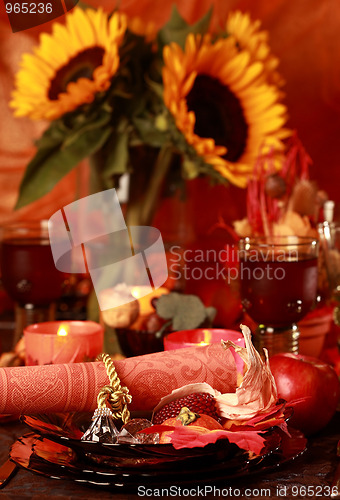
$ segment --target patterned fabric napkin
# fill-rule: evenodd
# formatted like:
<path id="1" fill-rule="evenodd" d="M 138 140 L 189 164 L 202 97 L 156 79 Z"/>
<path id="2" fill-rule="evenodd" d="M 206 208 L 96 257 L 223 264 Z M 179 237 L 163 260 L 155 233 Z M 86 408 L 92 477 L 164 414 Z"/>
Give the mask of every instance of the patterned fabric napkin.
<path id="1" fill-rule="evenodd" d="M 152 410 L 163 396 L 186 384 L 205 382 L 221 393 L 235 392 L 237 384 L 237 372 L 233 354 L 230 350 L 226 350 L 219 344 L 212 344 L 207 346 L 195 347 L 156 353 L 115 361 L 115 366 L 122 385 L 127 386 L 132 396 L 131 410 Z M 93 363 L 82 363 L 0 368 L 0 414 L 47 413 L 51 412 L 92 411 L 97 407 L 97 394 L 101 388 L 109 382 L 103 362 Z"/>

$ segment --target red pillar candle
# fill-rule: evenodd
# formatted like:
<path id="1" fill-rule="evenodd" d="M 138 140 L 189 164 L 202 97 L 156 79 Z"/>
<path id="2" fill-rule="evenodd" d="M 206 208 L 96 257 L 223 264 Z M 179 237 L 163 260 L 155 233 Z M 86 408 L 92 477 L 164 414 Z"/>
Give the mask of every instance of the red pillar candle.
<path id="1" fill-rule="evenodd" d="M 94 361 L 97 356 L 102 352 L 104 332 L 102 326 L 92 321 L 52 321 L 39 323 L 27 326 L 24 331 L 25 346 L 26 354 L 26 365 L 37 365 L 69 363 L 88 361 Z"/>
<path id="2" fill-rule="evenodd" d="M 221 340 L 231 340 L 237 345 L 243 347 L 245 346 L 244 338 L 242 333 L 234 330 L 201 328 L 202 329 L 197 329 L 177 331 L 167 334 L 163 340 L 165 352 L 166 351 L 174 350 L 184 348 L 203 346 L 221 342 Z M 241 373 L 243 367 L 243 363 L 240 357 L 231 350 L 235 360 L 238 372 Z"/>

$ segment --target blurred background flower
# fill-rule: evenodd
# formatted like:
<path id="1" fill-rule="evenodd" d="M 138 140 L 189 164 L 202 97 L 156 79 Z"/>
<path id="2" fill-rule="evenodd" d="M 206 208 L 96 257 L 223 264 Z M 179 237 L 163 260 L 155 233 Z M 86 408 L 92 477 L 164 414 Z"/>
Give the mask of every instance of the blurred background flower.
<path id="1" fill-rule="evenodd" d="M 170 176 L 180 182 L 204 175 L 243 188 L 254 173 L 255 160 L 259 155 L 271 152 L 272 166 L 281 169 L 285 146 L 283 141 L 291 132 L 286 128 L 287 112 L 281 89 L 282 81 L 277 71 L 278 60 L 270 52 L 266 32 L 260 29 L 260 23 L 237 11 L 229 16 L 223 29 L 213 33 L 209 32 L 211 10 L 194 24 L 188 24 L 174 7 L 170 20 L 156 32 L 152 26 L 129 18 L 117 11 L 110 15 L 99 10 L 75 8 L 66 17 L 65 25 L 53 23 L 51 34 L 42 34 L 33 54 L 24 54 L 16 78 L 11 104 L 17 116 L 49 120 L 50 124 L 37 143 L 37 152 L 27 167 L 21 184 L 17 208 L 21 208 L 47 194 L 58 182 L 84 159 L 89 159 L 91 167 L 89 189 L 91 193 L 118 186 L 122 175 L 129 173 L 131 186 L 127 206 L 127 223 L 151 225 L 161 196 Z"/>
<path id="2" fill-rule="evenodd" d="M 246 47 L 241 49 L 236 25 L 234 34 L 213 42 L 209 34 L 202 39 L 189 34 L 184 51 L 176 44 L 164 48 L 165 66 L 163 70 L 164 100 L 175 119 L 177 127 L 183 134 L 188 144 L 192 145 L 199 155 L 227 180 L 240 187 L 245 187 L 254 170 L 254 163 L 262 148 L 268 151 L 271 147 L 276 153 L 284 150 L 283 140 L 290 132 L 283 128 L 287 118 L 287 110 L 283 104 L 279 104 L 280 93 L 277 87 L 268 83 L 272 74 L 266 71 L 264 63 L 257 58 L 256 50 L 253 56 Z M 247 22 L 249 18 L 237 12 L 242 30 L 242 21 Z M 195 165 L 191 165 L 188 176 L 196 176 Z M 249 46 L 253 45 L 250 38 Z"/>
<path id="3" fill-rule="evenodd" d="M 101 9 L 84 11 L 77 7 L 66 19 L 66 26 L 56 23 L 52 26 L 52 34 L 42 34 L 39 45 L 32 54 L 24 54 L 22 58 L 21 69 L 16 76 L 16 89 L 13 93 L 13 99 L 10 104 L 15 110 L 15 116 L 27 116 L 33 119 L 54 120 L 74 110 L 83 104 L 92 102 L 96 94 L 108 90 L 112 78 L 115 74 L 119 66 L 119 60 L 118 47 L 124 35 L 126 27 L 125 17 L 115 13 L 110 19 Z"/>
<path id="4" fill-rule="evenodd" d="M 233 11 L 239 9 L 250 14 L 252 20 L 258 20 L 269 35 L 270 45 L 274 53 L 280 60 L 280 71 L 285 81 L 286 103 L 289 110 L 288 124 L 291 129 L 298 129 L 300 138 L 313 160 L 310 171 L 312 178 L 317 180 L 319 186 L 327 191 L 332 199 L 338 200 L 337 178 L 338 174 L 338 151 L 336 135 L 340 125 L 339 102 L 340 87 L 336 69 L 339 65 L 338 34 L 340 23 L 340 13 L 335 0 L 324 3 L 314 0 L 302 0 L 288 4 L 283 0 L 273 0 L 270 4 L 265 0 L 199 0 L 165 0 L 158 4 L 152 0 L 119 0 L 120 11 L 128 16 L 129 24 L 140 34 L 148 30 L 149 35 L 160 29 L 170 19 L 172 6 L 177 5 L 179 12 L 188 23 L 195 23 L 213 6 L 211 20 L 208 30 L 215 33 L 222 28 Z M 22 32 L 12 33 L 4 7 L 0 7 L 0 44 L 1 48 L 0 71 L 2 130 L 0 137 L 0 184 L 6 188 L 1 190 L 0 207 L 0 221 L 24 217 L 49 216 L 56 210 L 73 200 L 75 191 L 81 195 L 87 193 L 79 192 L 79 177 L 86 180 L 87 172 L 84 164 L 79 164 L 45 196 L 19 210 L 13 210 L 17 197 L 19 184 L 27 164 L 35 152 L 33 140 L 40 136 L 46 125 L 43 121 L 33 121 L 28 118 L 15 119 L 8 105 L 13 89 L 13 81 L 21 60 L 22 53 L 31 51 L 36 44 L 40 32 L 51 32 L 52 22 Z M 204 186 L 204 190 L 207 206 L 215 205 L 229 221 L 240 218 L 245 214 L 245 192 L 231 186 L 224 188 L 220 186 L 206 189 L 206 184 L 198 178 L 192 185 Z M 88 0 L 91 5 L 104 8 L 107 12 L 111 11 L 119 3 L 112 0 Z M 211 224 L 207 211 L 203 210 L 200 216 L 200 227 L 195 228 L 203 233 Z M 222 203 L 226 197 L 228 202 Z"/>

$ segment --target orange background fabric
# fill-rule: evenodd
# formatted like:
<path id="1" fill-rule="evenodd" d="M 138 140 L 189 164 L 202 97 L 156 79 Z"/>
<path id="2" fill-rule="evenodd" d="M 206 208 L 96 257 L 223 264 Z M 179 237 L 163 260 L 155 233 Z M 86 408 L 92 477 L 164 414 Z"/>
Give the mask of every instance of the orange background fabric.
<path id="1" fill-rule="evenodd" d="M 253 19 L 261 19 L 263 29 L 268 30 L 272 52 L 280 58 L 280 71 L 286 82 L 284 89 L 290 117 L 288 126 L 296 130 L 312 160 L 311 177 L 317 181 L 319 188 L 327 191 L 331 199 L 340 202 L 339 183 L 340 179 L 339 170 L 340 98 L 340 44 L 339 40 L 340 24 L 340 9 L 338 0 L 298 0 L 294 1 L 280 0 L 193 0 L 120 0 L 88 0 L 90 4 L 97 6 L 101 5 L 107 10 L 113 9 L 117 3 L 130 16 L 136 16 L 145 21 L 152 21 L 160 26 L 170 17 L 172 5 L 176 4 L 183 17 L 190 22 L 197 20 L 213 5 L 211 28 L 215 29 L 223 25 L 229 12 L 238 9 L 250 13 Z M 74 199 L 77 185 L 83 174 L 81 167 L 73 172 L 41 200 L 17 212 L 13 210 L 20 182 L 26 165 L 34 153 L 34 139 L 39 137 L 46 124 L 14 118 L 8 104 L 21 53 L 28 51 L 37 41 L 40 32 L 50 30 L 47 24 L 22 32 L 12 33 L 1 1 L 0 31 L 0 224 L 7 220 L 22 217 L 48 217 L 56 210 Z"/>

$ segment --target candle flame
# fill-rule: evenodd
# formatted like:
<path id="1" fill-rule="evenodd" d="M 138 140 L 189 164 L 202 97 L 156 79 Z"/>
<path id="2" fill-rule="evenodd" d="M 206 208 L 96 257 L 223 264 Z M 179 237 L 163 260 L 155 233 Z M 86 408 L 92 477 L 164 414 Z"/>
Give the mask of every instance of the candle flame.
<path id="1" fill-rule="evenodd" d="M 203 346 L 208 345 L 211 343 L 212 337 L 211 331 L 208 329 L 204 329 L 202 333 L 203 333 L 203 337 L 204 337 L 202 341 L 200 343 L 199 341 L 199 346 Z"/>
<path id="2" fill-rule="evenodd" d="M 67 336 L 68 334 L 68 328 L 64 325 L 60 325 L 59 330 L 58 328 L 57 335 L 60 336 Z"/>
<path id="3" fill-rule="evenodd" d="M 131 289 L 131 293 L 134 298 L 137 299 L 138 299 L 145 295 L 140 287 L 136 286 Z"/>
<path id="4" fill-rule="evenodd" d="M 131 293 L 134 298 L 138 301 L 140 310 L 140 315 L 142 316 L 152 314 L 155 310 L 152 304 L 152 299 L 158 298 L 160 296 L 164 294 L 168 294 L 169 292 L 167 288 L 161 287 L 153 290 L 147 286 L 135 286 L 131 288 Z"/>

